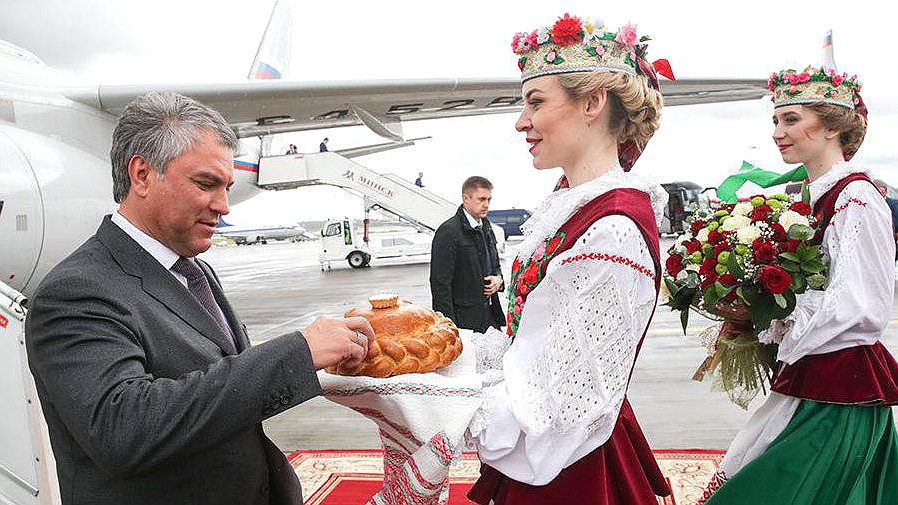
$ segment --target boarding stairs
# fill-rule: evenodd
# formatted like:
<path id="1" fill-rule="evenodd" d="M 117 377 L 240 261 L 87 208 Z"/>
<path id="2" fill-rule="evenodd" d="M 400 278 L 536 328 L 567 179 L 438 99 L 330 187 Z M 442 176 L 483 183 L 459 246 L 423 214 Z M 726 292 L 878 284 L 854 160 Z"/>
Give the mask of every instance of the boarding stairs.
<path id="1" fill-rule="evenodd" d="M 329 185 L 342 188 L 362 197 L 365 203 L 365 210 L 380 210 L 392 214 L 422 230 L 434 231 L 457 211 L 457 205 L 423 188 L 417 186 L 394 174 L 380 174 L 368 169 L 337 152 L 322 152 L 318 153 L 270 156 L 260 158 L 257 185 L 263 189 L 281 190 L 316 185 Z"/>

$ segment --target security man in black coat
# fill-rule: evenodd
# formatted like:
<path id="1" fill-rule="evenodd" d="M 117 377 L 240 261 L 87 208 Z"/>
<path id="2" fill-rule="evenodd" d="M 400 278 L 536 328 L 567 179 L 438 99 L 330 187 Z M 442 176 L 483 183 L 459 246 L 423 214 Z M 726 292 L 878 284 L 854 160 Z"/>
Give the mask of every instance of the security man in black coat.
<path id="1" fill-rule="evenodd" d="M 437 229 L 432 244 L 430 281 L 433 309 L 441 312 L 452 320 L 458 327 L 483 332 L 489 327 L 501 328 L 506 323 L 497 294 L 504 288 L 496 243 L 496 239 L 487 217 L 493 184 L 484 177 L 472 176 L 465 181 L 462 187 L 462 204 L 455 215 L 445 222 Z"/>

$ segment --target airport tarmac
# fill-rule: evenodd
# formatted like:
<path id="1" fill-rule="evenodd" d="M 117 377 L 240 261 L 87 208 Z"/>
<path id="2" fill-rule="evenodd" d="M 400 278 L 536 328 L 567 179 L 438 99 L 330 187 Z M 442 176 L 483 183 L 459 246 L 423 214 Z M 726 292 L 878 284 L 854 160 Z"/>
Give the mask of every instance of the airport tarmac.
<path id="1" fill-rule="evenodd" d="M 203 255 L 215 268 L 231 301 L 255 341 L 263 341 L 306 326 L 318 315 L 339 315 L 353 306 L 364 306 L 369 295 L 381 292 L 396 292 L 420 305 L 430 307 L 429 276 L 429 256 L 373 261 L 370 268 L 354 270 L 344 263 L 334 265 L 331 271 L 321 271 L 318 262 L 318 241 L 297 243 L 279 242 L 247 247 L 217 246 Z M 747 412 L 731 403 L 723 393 L 711 391 L 709 384 L 692 381 L 691 376 L 706 353 L 695 341 L 697 334 L 710 323 L 692 314 L 687 337 L 683 336 L 678 315 L 659 305 L 639 356 L 629 391 L 629 397 L 652 447 L 657 449 L 674 448 L 724 449 L 760 402 L 758 397 Z M 380 448 L 376 425 L 355 412 L 322 398 L 316 398 L 266 421 L 266 432 L 283 451 L 331 449 L 361 449 Z M 893 303 L 892 317 L 882 342 L 898 356 L 898 311 Z M 507 272 L 511 262 L 511 246 L 503 259 L 503 269 Z"/>

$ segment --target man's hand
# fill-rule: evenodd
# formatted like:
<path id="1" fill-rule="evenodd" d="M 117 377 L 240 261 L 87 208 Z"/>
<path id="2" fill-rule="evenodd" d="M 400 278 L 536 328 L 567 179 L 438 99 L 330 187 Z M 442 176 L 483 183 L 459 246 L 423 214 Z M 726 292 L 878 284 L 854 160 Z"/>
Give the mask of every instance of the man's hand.
<path id="1" fill-rule="evenodd" d="M 323 316 L 319 316 L 306 328 L 301 331 L 308 344 L 312 358 L 314 368 L 318 370 L 345 362 L 346 367 L 352 367 L 357 365 L 366 357 L 369 345 L 374 340 L 374 332 L 369 322 L 361 317 L 335 318 Z"/>
<path id="2" fill-rule="evenodd" d="M 500 288 L 502 284 L 502 278 L 499 276 L 484 276 L 485 285 L 484 290 L 484 295 L 488 297 L 496 293 Z"/>

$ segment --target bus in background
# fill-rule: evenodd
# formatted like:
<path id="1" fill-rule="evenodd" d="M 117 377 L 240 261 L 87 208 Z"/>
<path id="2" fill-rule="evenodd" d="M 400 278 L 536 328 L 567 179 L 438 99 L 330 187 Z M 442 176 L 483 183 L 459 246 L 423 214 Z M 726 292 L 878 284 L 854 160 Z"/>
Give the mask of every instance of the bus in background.
<path id="1" fill-rule="evenodd" d="M 677 181 L 679 182 L 661 183 L 662 187 L 667 191 L 669 198 L 659 230 L 660 235 L 669 234 L 677 235 L 684 232 L 685 220 L 690 211 L 693 203 L 698 204 L 703 188 L 696 183 L 685 181 Z"/>
<path id="2" fill-rule="evenodd" d="M 487 218 L 491 223 L 502 228 L 505 238 L 514 235 L 523 235 L 519 227 L 531 216 L 531 212 L 525 209 L 516 209 L 493 210 L 489 210 Z"/>

